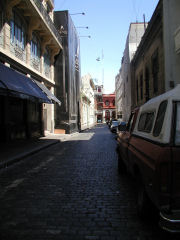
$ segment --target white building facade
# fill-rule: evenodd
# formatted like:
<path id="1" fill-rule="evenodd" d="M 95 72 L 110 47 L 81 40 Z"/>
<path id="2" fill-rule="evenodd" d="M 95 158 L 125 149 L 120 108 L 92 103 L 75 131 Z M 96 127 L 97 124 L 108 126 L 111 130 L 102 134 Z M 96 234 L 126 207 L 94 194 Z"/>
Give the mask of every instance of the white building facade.
<path id="1" fill-rule="evenodd" d="M 121 71 L 120 69 L 119 74 L 116 75 L 115 82 L 115 97 L 116 113 L 116 117 L 118 120 L 122 120 L 122 101 L 123 95 L 122 88 L 123 90 L 122 86 Z"/>
<path id="2" fill-rule="evenodd" d="M 81 78 L 81 130 L 85 130 L 85 129 L 93 127 L 95 124 L 95 110 L 94 91 L 94 84 L 92 78 L 90 74 L 87 74 Z"/>
<path id="3" fill-rule="evenodd" d="M 131 104 L 132 106 L 131 93 L 132 89 L 131 88 L 131 75 L 130 64 L 133 57 L 139 44 L 147 26 L 147 24 L 143 23 L 131 23 L 130 25 L 128 34 L 125 47 L 124 54 L 121 63 L 121 67 L 119 73 L 116 77 L 116 87 L 115 85 L 116 91 L 116 105 L 118 109 L 117 112 L 122 118 L 123 121 L 128 121 L 130 113 L 131 113 Z"/>

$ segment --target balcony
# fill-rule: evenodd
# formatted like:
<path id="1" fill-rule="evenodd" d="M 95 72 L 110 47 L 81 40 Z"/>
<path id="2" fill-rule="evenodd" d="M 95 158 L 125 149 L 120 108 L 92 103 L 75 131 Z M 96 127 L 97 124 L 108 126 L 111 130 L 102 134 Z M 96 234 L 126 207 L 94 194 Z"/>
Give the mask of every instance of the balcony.
<path id="1" fill-rule="evenodd" d="M 31 32 L 35 30 L 38 31 L 42 38 L 49 39 L 49 45 L 51 45 L 53 49 L 54 48 L 58 49 L 62 48 L 62 39 L 59 32 L 58 31 L 54 25 L 54 24 L 46 9 L 43 5 L 41 1 L 42 0 L 31 0 L 27 1 L 19 0 L 12 0 L 8 2 L 7 7 L 7 15 L 8 19 L 10 19 L 12 15 L 12 11 L 13 7 L 15 7 L 22 11 L 22 12 L 24 16 L 30 24 L 29 31 L 28 35 L 29 34 L 30 36 Z M 49 13 L 53 13 L 53 6 L 51 6 L 51 12 Z M 48 0 L 48 3 L 54 3 L 50 0 Z"/>
<path id="2" fill-rule="evenodd" d="M 47 12 L 42 3 L 40 0 L 30 0 L 35 3 L 36 6 L 40 12 L 43 17 L 43 18 L 46 22 L 47 25 L 51 30 L 55 36 L 58 40 L 61 45 L 62 43 L 62 39 L 59 33 L 54 25 L 54 24 L 51 19 L 49 15 L 48 16 Z M 53 6 L 54 4 L 54 0 L 49 1 L 52 2 L 53 2 Z"/>

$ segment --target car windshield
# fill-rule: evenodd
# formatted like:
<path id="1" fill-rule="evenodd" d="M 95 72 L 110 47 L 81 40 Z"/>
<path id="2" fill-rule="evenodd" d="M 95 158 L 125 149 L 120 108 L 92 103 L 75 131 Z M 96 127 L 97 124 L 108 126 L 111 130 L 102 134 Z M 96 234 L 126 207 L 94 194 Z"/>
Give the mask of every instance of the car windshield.
<path id="1" fill-rule="evenodd" d="M 118 126 L 119 122 L 117 121 L 112 121 L 112 126 Z"/>

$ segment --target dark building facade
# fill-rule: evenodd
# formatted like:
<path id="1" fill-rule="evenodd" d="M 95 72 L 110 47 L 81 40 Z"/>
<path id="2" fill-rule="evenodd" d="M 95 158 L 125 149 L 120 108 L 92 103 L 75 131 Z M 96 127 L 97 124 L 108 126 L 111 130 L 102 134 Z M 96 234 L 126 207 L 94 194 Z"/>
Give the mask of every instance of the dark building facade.
<path id="1" fill-rule="evenodd" d="M 64 133 L 70 133 L 78 131 L 80 126 L 80 66 L 80 62 L 79 53 L 80 49 L 79 38 L 77 34 L 76 30 L 68 11 L 54 11 L 54 22 L 56 27 L 59 31 L 61 33 L 63 49 L 56 58 L 55 63 L 55 82 L 56 86 L 55 90 L 55 94 L 61 102 L 61 108 L 55 108 L 55 133 L 61 133 L 64 129 Z"/>

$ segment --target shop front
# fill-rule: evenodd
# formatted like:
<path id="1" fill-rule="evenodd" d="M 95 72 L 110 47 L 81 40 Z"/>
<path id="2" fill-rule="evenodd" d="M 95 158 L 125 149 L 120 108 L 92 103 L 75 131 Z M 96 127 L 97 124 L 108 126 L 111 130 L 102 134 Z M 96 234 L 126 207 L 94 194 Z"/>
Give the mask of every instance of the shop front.
<path id="1" fill-rule="evenodd" d="M 6 141 L 5 142 L 17 139 L 23 139 L 35 137 L 43 136 L 44 132 L 42 109 L 42 104 L 45 103 L 51 104 L 53 96 L 50 98 L 50 93 L 46 93 L 30 78 L 0 63 L 0 134 L 0 142 Z"/>

